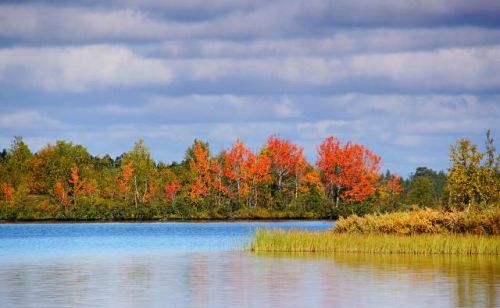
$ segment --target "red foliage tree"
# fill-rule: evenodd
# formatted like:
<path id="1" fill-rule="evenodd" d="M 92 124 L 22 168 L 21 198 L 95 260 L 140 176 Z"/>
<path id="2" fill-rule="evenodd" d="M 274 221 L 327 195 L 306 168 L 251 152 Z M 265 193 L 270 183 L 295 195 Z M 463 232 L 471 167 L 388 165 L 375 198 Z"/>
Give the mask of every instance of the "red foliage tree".
<path id="1" fill-rule="evenodd" d="M 122 166 L 122 173 L 118 180 L 118 188 L 120 192 L 121 193 L 125 195 L 125 201 L 127 198 L 127 196 L 130 190 L 130 184 L 131 180 L 134 170 L 132 162 L 129 162 Z"/>
<path id="2" fill-rule="evenodd" d="M 86 181 L 84 179 L 80 179 L 80 178 L 77 165 L 73 165 L 71 169 L 71 178 L 67 181 L 71 184 L 73 196 L 73 201 L 74 205 L 77 205 L 77 199 L 85 185 Z"/>
<path id="3" fill-rule="evenodd" d="M 295 196 L 297 196 L 299 185 L 299 180 L 307 165 L 306 161 L 303 155 L 303 149 L 287 140 L 281 139 L 275 136 L 271 136 L 267 141 L 266 147 L 266 152 L 271 161 L 271 171 L 275 178 L 278 191 L 281 191 L 284 185 L 285 179 L 292 179 L 295 187 Z"/>
<path id="4" fill-rule="evenodd" d="M 56 181 L 54 188 L 54 191 L 56 198 L 65 209 L 66 210 L 69 204 L 69 200 L 67 194 L 63 185 L 61 181 Z"/>
<path id="5" fill-rule="evenodd" d="M 252 152 L 244 145 L 242 141 L 237 140 L 231 149 L 223 152 L 224 162 L 222 169 L 222 174 L 228 181 L 232 189 L 236 190 L 236 194 L 240 197 L 247 189 L 247 184 L 245 181 L 245 174 L 246 170 L 244 170 L 247 166 L 244 165 L 250 157 L 254 156 Z"/>
<path id="6" fill-rule="evenodd" d="M 191 184 L 190 197 L 192 199 L 196 199 L 201 197 L 205 197 L 209 195 L 212 184 L 211 170 L 212 164 L 209 158 L 209 153 L 208 149 L 200 141 L 196 141 L 194 145 L 193 152 L 193 159 L 191 159 L 189 163 L 190 169 L 195 173 L 195 179 L 192 185 Z"/>
<path id="7" fill-rule="evenodd" d="M 397 175 L 393 174 L 386 178 L 385 187 L 385 191 L 389 194 L 393 196 L 396 196 L 400 194 L 402 190 L 401 182 L 401 178 Z"/>
<path id="8" fill-rule="evenodd" d="M 165 183 L 164 188 L 165 195 L 168 201 L 175 201 L 175 198 L 177 193 L 180 189 L 181 187 L 180 183 L 176 180 L 174 179 Z"/>
<path id="9" fill-rule="evenodd" d="M 314 170 L 305 173 L 300 179 L 300 192 L 305 193 L 309 193 L 314 190 L 319 191 L 321 191 L 322 184 L 321 181 L 321 177 L 318 171 Z"/>
<path id="10" fill-rule="evenodd" d="M 243 165 L 243 170 L 242 170 L 245 186 L 245 191 L 247 196 L 249 197 L 248 200 L 249 205 L 256 206 L 259 195 L 259 186 L 269 181 L 270 175 L 271 162 L 270 158 L 264 155 L 254 155 L 252 152 L 247 158 Z"/>
<path id="11" fill-rule="evenodd" d="M 13 196 L 14 190 L 9 184 L 5 183 L 1 182 L 3 183 L 0 183 L 0 192 L 2 193 L 2 197 L 3 195 L 5 201 L 11 201 L 13 200 Z"/>
<path id="12" fill-rule="evenodd" d="M 223 152 L 223 162 L 222 173 L 224 177 L 229 184 L 228 194 L 233 195 L 237 195 L 238 198 L 246 198 L 248 205 L 255 205 L 258 194 L 258 186 L 263 183 L 269 180 L 270 176 L 270 160 L 267 156 L 254 154 L 253 152 L 244 145 L 242 141 L 237 140 L 231 149 Z"/>
<path id="13" fill-rule="evenodd" d="M 358 202 L 363 200 L 375 192 L 376 186 L 376 182 L 379 176 L 380 157 L 375 154 L 362 145 L 353 144 L 349 142 L 343 145 L 335 137 L 327 137 L 320 145 L 318 149 L 318 156 L 317 165 L 320 169 L 322 174 L 322 180 L 329 198 L 337 204 L 339 199 L 348 202 Z"/>

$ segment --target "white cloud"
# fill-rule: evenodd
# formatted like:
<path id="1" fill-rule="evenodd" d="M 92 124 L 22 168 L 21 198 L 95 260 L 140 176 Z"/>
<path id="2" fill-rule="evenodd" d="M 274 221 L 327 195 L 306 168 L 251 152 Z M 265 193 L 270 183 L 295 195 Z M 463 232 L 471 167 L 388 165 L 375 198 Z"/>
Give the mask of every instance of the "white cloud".
<path id="1" fill-rule="evenodd" d="M 60 121 L 41 114 L 37 111 L 33 110 L 26 110 L 24 111 L 16 111 L 16 112 L 0 114 L 0 127 L 11 130 L 24 129 L 62 129 L 68 126 Z"/>
<path id="2" fill-rule="evenodd" d="M 0 49 L 0 83 L 32 87 L 50 91 L 82 91 L 92 88 L 103 88 L 113 86 L 134 86 L 138 85 L 167 84 L 173 79 L 173 73 L 162 61 L 140 57 L 125 47 L 105 45 L 90 45 L 81 47 L 63 47 L 25 48 L 19 47 Z"/>
<path id="3" fill-rule="evenodd" d="M 0 37 L 36 40 L 59 40 L 74 41 L 102 39 L 148 39 L 157 38 L 167 31 L 167 25 L 163 22 L 154 20 L 142 12 L 130 10 L 98 10 L 81 7 L 65 7 L 30 5 L 0 5 Z"/>
<path id="4" fill-rule="evenodd" d="M 214 82 L 238 79 L 274 80 L 301 85 L 309 85 L 318 86 L 368 82 L 382 89 L 400 88 L 424 91 L 436 90 L 447 91 L 481 91 L 499 88 L 500 82 L 500 62 L 496 60 L 500 57 L 500 46 L 489 47 L 440 49 L 435 51 L 390 53 L 382 54 L 367 54 L 338 58 L 314 57 L 307 57 L 232 59 L 228 58 L 206 59 L 177 59 L 164 61 L 171 67 L 175 67 L 178 74 L 189 80 Z"/>

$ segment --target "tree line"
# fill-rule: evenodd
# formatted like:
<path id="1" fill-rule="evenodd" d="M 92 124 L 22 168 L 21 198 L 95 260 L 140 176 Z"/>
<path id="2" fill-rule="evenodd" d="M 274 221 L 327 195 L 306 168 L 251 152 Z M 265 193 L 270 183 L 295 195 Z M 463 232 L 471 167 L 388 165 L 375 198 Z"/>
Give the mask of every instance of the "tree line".
<path id="1" fill-rule="evenodd" d="M 183 162 L 167 164 L 154 161 L 143 140 L 137 141 L 131 150 L 114 159 L 107 155 L 100 157 L 91 155 L 84 146 L 64 141 L 48 144 L 36 153 L 32 152 L 21 137 L 14 137 L 9 148 L 0 153 L 0 219 L 9 220 L 65 219 L 90 220 L 226 218 L 334 218 L 347 215 L 401 210 L 414 206 L 466 206 L 497 203 L 499 199 L 500 176 L 498 156 L 489 132 L 487 133 L 486 152 L 480 153 L 476 145 L 465 139 L 459 140 L 451 149 L 452 166 L 447 173 L 420 166 L 409 178 L 404 180 L 396 174 L 380 171 L 381 158 L 363 145 L 340 141 L 332 136 L 326 138 L 317 148 L 317 158 L 313 165 L 307 161 L 300 146 L 278 136 L 271 136 L 258 151 L 252 151 L 239 139 L 229 148 L 212 155 L 208 143 L 196 139 L 187 150 Z"/>

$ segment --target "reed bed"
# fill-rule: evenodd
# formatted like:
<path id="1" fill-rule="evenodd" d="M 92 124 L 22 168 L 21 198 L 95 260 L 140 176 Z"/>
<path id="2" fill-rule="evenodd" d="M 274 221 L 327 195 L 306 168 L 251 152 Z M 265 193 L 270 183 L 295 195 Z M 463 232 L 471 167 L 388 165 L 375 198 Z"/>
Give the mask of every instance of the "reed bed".
<path id="1" fill-rule="evenodd" d="M 257 252 L 307 252 L 389 254 L 414 254 L 423 255 L 438 254 L 461 255 L 500 255 L 500 236 L 489 236 L 465 234 L 415 234 L 411 235 L 383 234 L 335 233 L 331 231 L 317 232 L 304 231 L 262 230 L 257 230 L 250 245 L 249 250 Z"/>

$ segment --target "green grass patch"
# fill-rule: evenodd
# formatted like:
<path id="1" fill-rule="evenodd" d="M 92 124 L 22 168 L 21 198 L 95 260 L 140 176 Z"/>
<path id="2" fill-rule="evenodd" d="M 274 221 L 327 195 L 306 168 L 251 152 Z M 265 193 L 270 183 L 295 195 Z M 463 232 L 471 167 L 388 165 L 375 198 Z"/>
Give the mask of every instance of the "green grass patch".
<path id="1" fill-rule="evenodd" d="M 317 232 L 303 231 L 259 230 L 255 233 L 249 249 L 256 252 L 312 252 L 335 253 L 360 253 L 383 254 L 440 254 L 463 255 L 500 255 L 500 236 L 489 236 L 465 234 L 420 234 L 416 235 L 376 234 L 342 233 L 335 233 L 331 231 Z"/>

